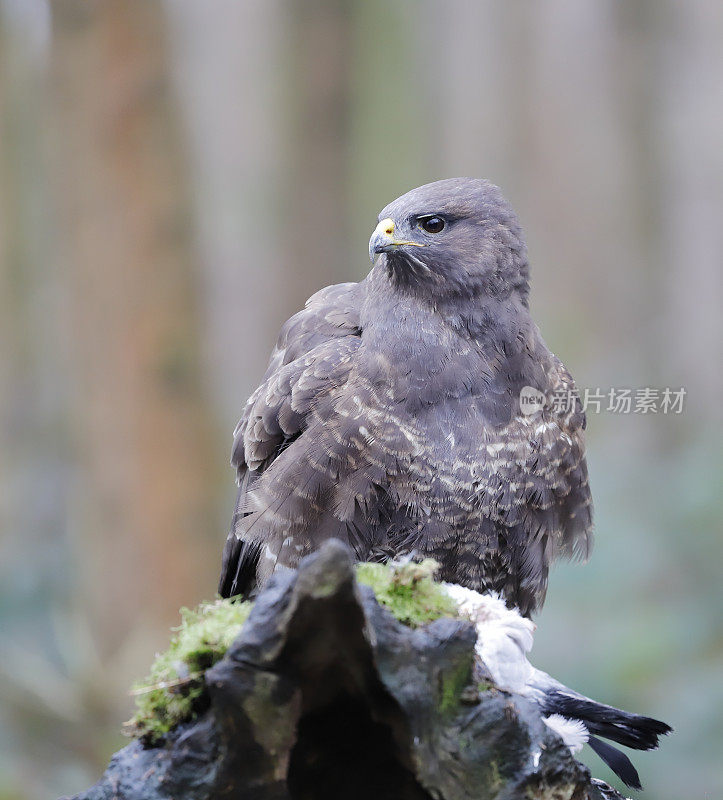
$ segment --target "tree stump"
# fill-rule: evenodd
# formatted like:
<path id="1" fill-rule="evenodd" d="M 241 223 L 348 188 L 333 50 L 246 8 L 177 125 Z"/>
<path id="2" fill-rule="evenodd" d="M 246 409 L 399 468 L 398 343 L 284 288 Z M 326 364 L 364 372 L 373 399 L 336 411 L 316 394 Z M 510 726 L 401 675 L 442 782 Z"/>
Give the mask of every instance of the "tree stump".
<path id="1" fill-rule="evenodd" d="M 205 673 L 208 709 L 194 720 L 178 726 L 152 747 L 137 740 L 114 755 L 102 780 L 74 800 L 209 800 L 217 798 L 323 800 L 327 799 L 463 800 L 615 800 L 622 796 L 590 775 L 542 720 L 536 707 L 522 698 L 502 692 L 479 680 L 474 661 L 475 629 L 469 622 L 445 617 L 417 629 L 404 626 L 377 602 L 371 589 L 356 583 L 353 560 L 346 546 L 332 540 L 302 562 L 298 570 L 276 574 L 257 599 L 242 631 L 223 659 Z"/>

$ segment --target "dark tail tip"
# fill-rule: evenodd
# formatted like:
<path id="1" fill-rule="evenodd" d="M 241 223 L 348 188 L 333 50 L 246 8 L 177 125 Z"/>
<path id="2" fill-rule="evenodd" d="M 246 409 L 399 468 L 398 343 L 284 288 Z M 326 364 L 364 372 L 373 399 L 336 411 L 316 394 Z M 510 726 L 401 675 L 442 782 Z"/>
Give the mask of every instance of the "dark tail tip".
<path id="1" fill-rule="evenodd" d="M 623 782 L 628 787 L 637 790 L 642 790 L 642 785 L 637 771 L 627 755 L 611 745 L 591 735 L 588 740 L 588 743 L 593 750 L 602 760 Z"/>
<path id="2" fill-rule="evenodd" d="M 249 542 L 239 539 L 233 531 L 229 534 L 224 548 L 222 569 L 218 589 L 220 596 L 224 598 L 234 597 L 240 595 L 247 596 L 255 587 L 256 573 L 261 551 L 261 545 L 257 542 Z"/>
<path id="3" fill-rule="evenodd" d="M 563 716 L 583 721 L 592 733 L 633 749 L 644 750 L 656 749 L 659 744 L 659 737 L 672 732 L 671 726 L 659 720 L 641 715 L 631 713 L 566 692 L 555 691 L 548 693 L 546 699 L 546 713 L 557 713 Z"/>

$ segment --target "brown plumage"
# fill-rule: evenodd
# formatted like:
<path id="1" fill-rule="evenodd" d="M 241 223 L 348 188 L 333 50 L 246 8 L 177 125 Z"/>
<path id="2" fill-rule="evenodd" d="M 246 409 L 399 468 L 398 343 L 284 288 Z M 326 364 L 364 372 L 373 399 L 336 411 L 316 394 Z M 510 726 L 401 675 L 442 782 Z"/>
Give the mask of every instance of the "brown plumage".
<path id="1" fill-rule="evenodd" d="M 331 286 L 318 292 L 283 327 L 264 379 L 247 403 L 235 433 L 232 460 L 241 487 L 225 551 L 219 592 L 225 596 L 251 591 L 280 566 L 293 566 L 325 538 L 336 537 L 348 542 L 360 560 L 382 559 L 411 552 L 439 560 L 442 578 L 481 591 L 494 590 L 528 616 L 543 603 L 550 563 L 558 556 L 587 556 L 591 542 L 591 503 L 584 452 L 584 418 L 570 374 L 545 345 L 528 311 L 528 259 L 517 218 L 496 187 L 480 179 L 452 179 L 419 187 L 384 208 L 369 249 L 378 260 L 364 281 Z M 519 395 L 526 385 L 547 395 L 572 393 L 575 402 L 560 411 L 550 404 L 532 415 L 521 413 Z"/>

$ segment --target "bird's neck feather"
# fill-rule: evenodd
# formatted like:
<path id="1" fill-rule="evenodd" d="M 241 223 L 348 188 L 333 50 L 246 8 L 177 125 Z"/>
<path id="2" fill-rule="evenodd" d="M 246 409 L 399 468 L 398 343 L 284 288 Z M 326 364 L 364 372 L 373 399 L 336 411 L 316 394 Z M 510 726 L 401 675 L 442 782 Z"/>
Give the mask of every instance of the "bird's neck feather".
<path id="1" fill-rule="evenodd" d="M 530 344 L 536 330 L 524 297 L 515 293 L 505 297 L 490 296 L 481 292 L 467 296 L 446 296 L 417 288 L 413 291 L 395 284 L 382 264 L 377 263 L 366 279 L 366 297 L 362 311 L 362 327 L 381 343 L 394 343 L 409 337 L 421 341 L 427 339 L 437 345 L 448 343 L 452 349 L 462 339 L 475 341 L 480 352 L 489 350 L 496 359 L 501 351 L 512 352 Z"/>

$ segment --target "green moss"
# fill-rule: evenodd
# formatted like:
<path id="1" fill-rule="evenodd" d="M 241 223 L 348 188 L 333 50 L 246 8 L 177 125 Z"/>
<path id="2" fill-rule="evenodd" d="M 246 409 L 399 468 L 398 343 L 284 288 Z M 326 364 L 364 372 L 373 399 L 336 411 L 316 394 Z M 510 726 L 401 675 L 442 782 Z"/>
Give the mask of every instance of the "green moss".
<path id="1" fill-rule="evenodd" d="M 503 785 L 503 780 L 498 763 L 495 759 L 490 759 L 485 770 L 486 774 L 486 779 L 489 790 L 490 796 L 498 796 Z"/>
<path id="2" fill-rule="evenodd" d="M 148 676 L 133 687 L 137 709 L 135 715 L 124 725 L 124 732 L 131 736 L 143 737 L 153 743 L 180 722 L 191 718 L 202 709 L 206 700 L 203 672 L 223 657 L 250 613 L 251 603 L 234 600 L 219 600 L 200 605 L 196 610 L 181 609 L 182 624 L 177 627 L 168 649 L 156 657 Z M 415 628 L 439 618 L 456 616 L 457 605 L 432 578 L 438 566 L 431 558 L 419 563 L 408 563 L 403 565 L 359 564 L 357 568 L 357 581 L 372 588 L 379 602 L 388 608 L 399 621 Z M 444 710 L 456 704 L 466 678 L 466 668 L 444 680 L 440 702 Z"/>
<path id="3" fill-rule="evenodd" d="M 231 600 L 217 600 L 216 602 L 202 604 L 196 610 L 181 609 L 182 620 L 167 650 L 157 655 L 147 678 L 136 683 L 131 693 L 136 697 L 137 713 L 124 725 L 124 732 L 132 736 L 143 736 L 153 742 L 181 721 L 191 718 L 203 704 L 204 696 L 203 673 L 225 654 L 249 615 L 251 603 Z"/>
<path id="4" fill-rule="evenodd" d="M 442 714 L 448 714 L 454 712 L 459 708 L 461 695 L 465 689 L 469 687 L 472 676 L 474 657 L 474 651 L 468 651 L 451 669 L 447 670 L 440 675 L 439 707 Z"/>
<path id="5" fill-rule="evenodd" d="M 441 585 L 434 582 L 433 576 L 439 566 L 433 559 L 426 559 L 420 563 L 408 563 L 401 565 L 364 563 L 357 565 L 357 581 L 371 587 L 378 601 L 387 608 L 400 622 L 415 627 L 420 626 L 442 617 L 454 617 L 457 613 L 456 603 L 445 593 Z"/>

